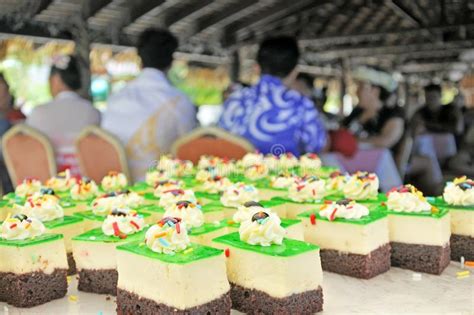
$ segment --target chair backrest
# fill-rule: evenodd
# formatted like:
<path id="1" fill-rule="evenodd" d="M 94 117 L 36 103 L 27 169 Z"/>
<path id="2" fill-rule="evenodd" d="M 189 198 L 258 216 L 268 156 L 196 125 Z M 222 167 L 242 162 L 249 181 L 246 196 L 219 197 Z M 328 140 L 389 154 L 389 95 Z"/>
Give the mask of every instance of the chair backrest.
<path id="1" fill-rule="evenodd" d="M 130 179 L 128 166 L 125 151 L 121 143 L 115 136 L 96 126 L 87 126 L 80 134 L 76 141 L 76 152 L 82 175 L 86 176 L 98 182 L 110 171 L 122 172 Z"/>
<path id="2" fill-rule="evenodd" d="M 399 144 L 397 151 L 394 157 L 395 163 L 402 179 L 403 180 L 406 174 L 408 166 L 409 161 L 412 153 L 414 142 L 413 138 L 408 131 L 406 132 Z"/>
<path id="3" fill-rule="evenodd" d="M 171 150 L 173 155 L 180 159 L 193 161 L 193 163 L 197 163 L 202 155 L 211 155 L 223 158 L 236 159 L 240 159 L 247 153 L 255 150 L 253 145 L 242 137 L 233 135 L 222 129 L 214 127 L 207 127 L 203 128 L 199 128 L 177 140 L 173 145 Z"/>
<path id="4" fill-rule="evenodd" d="M 2 149 L 5 162 L 12 184 L 14 187 L 25 178 L 35 178 L 39 180 L 44 181 L 55 175 L 57 171 L 53 147 L 49 139 L 39 131 L 24 124 L 18 124 L 5 133 L 2 140 Z"/>

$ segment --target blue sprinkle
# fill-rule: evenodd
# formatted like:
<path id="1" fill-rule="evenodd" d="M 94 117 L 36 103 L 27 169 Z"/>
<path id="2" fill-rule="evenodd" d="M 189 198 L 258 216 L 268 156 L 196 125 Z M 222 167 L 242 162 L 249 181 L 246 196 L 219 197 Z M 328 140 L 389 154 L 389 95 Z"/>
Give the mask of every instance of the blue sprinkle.
<path id="1" fill-rule="evenodd" d="M 159 238 L 160 243 L 164 246 L 167 247 L 169 247 L 169 243 L 163 238 Z"/>

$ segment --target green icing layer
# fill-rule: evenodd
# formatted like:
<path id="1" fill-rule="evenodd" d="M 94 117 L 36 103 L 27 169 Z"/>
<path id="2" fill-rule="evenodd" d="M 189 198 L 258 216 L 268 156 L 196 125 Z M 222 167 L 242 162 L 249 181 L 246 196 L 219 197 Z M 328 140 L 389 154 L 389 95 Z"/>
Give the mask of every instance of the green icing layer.
<path id="1" fill-rule="evenodd" d="M 287 203 L 287 201 L 283 199 L 278 198 L 277 200 L 276 197 L 269 200 L 262 200 L 258 202 L 264 207 L 267 208 L 269 208 L 281 205 Z"/>
<path id="2" fill-rule="evenodd" d="M 381 211 L 385 212 L 390 215 L 410 216 L 419 217 L 429 217 L 437 219 L 444 217 L 445 215 L 449 213 L 449 210 L 445 208 L 438 208 L 438 212 L 433 213 L 430 211 L 416 213 L 412 212 L 398 212 L 390 210 L 385 206 L 379 206 L 376 211 Z"/>
<path id="3" fill-rule="evenodd" d="M 387 217 L 387 215 L 384 211 L 379 211 L 375 210 L 371 211 L 370 211 L 368 216 L 361 217 L 360 219 L 353 219 L 337 218 L 331 222 L 328 218 L 320 216 L 319 212 L 317 211 L 307 211 L 302 213 L 298 215 L 298 217 L 303 218 L 308 218 L 312 215 L 310 214 L 315 214 L 317 220 L 321 220 L 329 222 L 341 223 L 345 223 L 361 225 L 366 225 L 376 221 Z"/>
<path id="4" fill-rule="evenodd" d="M 92 229 L 84 233 L 77 236 L 73 237 L 73 240 L 78 241 L 100 242 L 107 243 L 112 243 L 138 241 L 143 241 L 145 237 L 147 225 L 143 230 L 134 234 L 129 235 L 124 239 L 114 236 L 109 236 L 104 234 L 101 228 Z"/>
<path id="5" fill-rule="evenodd" d="M 77 212 L 73 215 L 87 220 L 98 221 L 104 221 L 106 217 L 107 216 L 103 216 L 94 214 L 92 210 L 88 210 L 90 211 Z M 143 211 L 139 211 L 138 214 L 141 215 L 146 218 L 147 217 L 151 216 L 150 215 L 149 213 Z"/>
<path id="6" fill-rule="evenodd" d="M 153 187 L 149 185 L 145 182 L 138 182 L 129 188 L 129 189 L 134 192 L 142 192 L 151 188 Z"/>
<path id="7" fill-rule="evenodd" d="M 251 245 L 247 243 L 240 240 L 239 232 L 235 232 L 215 238 L 213 241 L 230 246 L 244 250 L 254 251 L 261 254 L 280 257 L 290 257 L 298 255 L 307 252 L 320 249 L 315 245 L 292 239 L 284 238 L 281 246 L 274 244 L 270 246 Z"/>
<path id="8" fill-rule="evenodd" d="M 34 238 L 22 240 L 8 240 L 0 238 L 0 246 L 8 246 L 23 247 L 36 245 L 52 241 L 58 240 L 63 238 L 63 234 L 44 234 Z"/>
<path id="9" fill-rule="evenodd" d="M 185 177 L 178 178 L 185 184 L 183 185 L 187 188 L 192 188 L 196 186 L 199 186 L 200 184 L 194 177 L 190 176 L 187 176 Z"/>
<path id="10" fill-rule="evenodd" d="M 207 213 L 211 212 L 222 211 L 226 209 L 230 209 L 232 208 L 227 208 L 219 202 L 213 202 L 202 206 L 201 210 L 202 210 L 203 213 Z"/>
<path id="11" fill-rule="evenodd" d="M 283 228 L 287 228 L 296 224 L 301 223 L 301 220 L 295 219 L 287 219 L 281 218 L 281 224 L 280 224 Z M 240 224 L 233 221 L 231 220 L 225 219 L 221 222 L 224 223 L 229 227 L 238 228 L 240 227 Z"/>
<path id="12" fill-rule="evenodd" d="M 474 205 L 469 206 L 451 205 L 446 202 L 441 195 L 437 197 L 426 197 L 427 201 L 431 204 L 437 207 L 442 207 L 447 208 L 450 210 L 459 210 L 474 211 Z"/>
<path id="13" fill-rule="evenodd" d="M 158 201 L 160 200 L 160 198 L 156 196 L 155 196 L 153 192 L 148 192 L 143 194 L 143 198 L 147 200 Z"/>
<path id="14" fill-rule="evenodd" d="M 163 213 L 165 212 L 164 208 L 156 205 L 151 204 L 149 205 L 144 205 L 136 208 L 139 212 L 143 211 L 148 212 L 159 213 Z"/>
<path id="15" fill-rule="evenodd" d="M 291 199 L 284 197 L 279 196 L 271 198 L 271 201 L 276 202 L 280 202 L 280 204 L 288 203 L 301 204 L 306 204 L 304 205 L 310 204 L 319 205 L 323 204 L 324 201 L 322 200 L 316 200 L 312 202 L 311 201 L 303 202 L 298 202 Z"/>
<path id="16" fill-rule="evenodd" d="M 327 166 L 323 166 L 311 172 L 312 175 L 315 175 L 321 178 L 328 178 L 332 172 L 338 171 L 340 170 L 336 167 Z M 299 166 L 296 170 L 297 174 L 301 175 L 300 176 L 304 175 L 303 169 L 300 169 Z"/>
<path id="17" fill-rule="evenodd" d="M 117 247 L 118 250 L 129 252 L 134 254 L 143 256 L 149 258 L 159 260 L 165 263 L 181 264 L 185 264 L 202 259 L 214 257 L 222 254 L 224 251 L 217 249 L 192 243 L 190 245 L 186 250 L 171 255 L 160 253 L 156 253 L 151 250 L 145 245 L 141 245 L 140 242 L 131 242 Z"/>
<path id="18" fill-rule="evenodd" d="M 227 224 L 224 222 L 219 222 L 218 224 L 210 223 L 205 223 L 201 226 L 196 228 L 191 228 L 189 232 L 187 233 L 191 236 L 197 236 L 215 231 L 227 227 Z"/>
<path id="19" fill-rule="evenodd" d="M 217 193 L 211 193 L 199 191 L 195 192 L 195 194 L 196 198 L 203 198 L 215 201 L 220 201 L 221 195 Z"/>
<path id="20" fill-rule="evenodd" d="M 43 222 L 43 223 L 47 229 L 52 229 L 57 228 L 68 225 L 77 223 L 83 221 L 83 218 L 78 217 L 74 216 L 64 216 L 63 218 L 59 218 L 51 221 Z"/>
<path id="21" fill-rule="evenodd" d="M 0 200 L 0 207 L 5 207 L 9 205 L 9 201 L 7 200 Z"/>

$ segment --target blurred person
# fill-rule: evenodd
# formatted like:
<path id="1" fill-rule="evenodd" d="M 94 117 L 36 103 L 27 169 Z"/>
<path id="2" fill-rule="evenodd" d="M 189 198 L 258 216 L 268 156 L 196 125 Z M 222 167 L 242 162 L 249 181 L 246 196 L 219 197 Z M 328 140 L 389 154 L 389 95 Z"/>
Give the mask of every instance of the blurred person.
<path id="1" fill-rule="evenodd" d="M 178 39 L 167 30 L 161 29 L 148 29 L 141 34 L 138 41 L 137 49 L 142 61 L 143 68 L 139 76 L 128 84 L 109 99 L 107 108 L 103 116 L 102 127 L 116 135 L 125 146 L 133 180 L 143 180 L 147 171 L 159 157 L 162 154 L 168 154 L 174 141 L 196 127 L 196 113 L 195 108 L 188 98 L 171 84 L 167 78 L 167 73 L 171 66 L 173 59 L 173 54 L 178 46 Z"/>
<path id="2" fill-rule="evenodd" d="M 319 152 L 325 147 L 327 140 L 326 131 L 319 114 L 312 101 L 307 97 L 291 88 L 297 73 L 295 69 L 300 55 L 299 49 L 296 40 L 291 37 L 282 36 L 265 39 L 260 45 L 257 56 L 257 62 L 260 68 L 261 76 L 259 81 L 256 85 L 236 91 L 224 102 L 224 110 L 219 122 L 219 126 L 250 141 L 260 152 L 278 154 L 288 152 L 298 156 L 307 152 Z"/>
<path id="3" fill-rule="evenodd" d="M 414 132 L 417 134 L 429 132 L 434 132 L 451 133 L 456 136 L 462 135 L 464 128 L 462 120 L 462 110 L 457 106 L 443 106 L 441 100 L 441 86 L 436 84 L 431 84 L 424 87 L 425 97 L 425 103 L 414 115 L 411 125 L 415 128 Z"/>
<path id="4" fill-rule="evenodd" d="M 381 147 L 391 149 L 395 151 L 404 133 L 405 128 L 403 111 L 399 106 L 395 105 L 392 99 L 397 84 L 390 74 L 377 69 L 365 67 L 360 67 L 353 72 L 353 78 L 358 82 L 357 87 L 357 95 L 359 102 L 348 117 L 343 120 L 342 124 L 358 136 L 360 142 L 368 143 L 377 147 Z"/>
<path id="5" fill-rule="evenodd" d="M 50 71 L 49 82 L 50 92 L 54 99 L 48 103 L 36 107 L 26 119 L 26 124 L 42 132 L 49 137 L 55 148 L 57 156 L 58 171 L 62 171 L 69 168 L 74 175 L 79 174 L 78 163 L 75 154 L 74 142 L 82 130 L 89 125 L 100 125 L 100 114 L 98 110 L 94 108 L 91 102 L 81 97 L 77 92 L 81 87 L 81 76 L 79 64 L 77 58 L 73 56 L 57 56 L 53 58 L 53 64 Z"/>

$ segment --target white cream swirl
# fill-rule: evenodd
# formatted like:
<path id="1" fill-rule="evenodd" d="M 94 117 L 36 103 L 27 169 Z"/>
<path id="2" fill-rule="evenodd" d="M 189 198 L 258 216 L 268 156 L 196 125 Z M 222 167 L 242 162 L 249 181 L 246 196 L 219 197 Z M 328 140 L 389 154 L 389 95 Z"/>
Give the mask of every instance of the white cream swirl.
<path id="1" fill-rule="evenodd" d="M 264 158 L 263 154 L 259 153 L 250 152 L 246 154 L 245 154 L 243 158 L 238 163 L 240 167 L 246 168 L 250 166 L 255 165 L 263 164 L 264 162 Z"/>
<path id="2" fill-rule="evenodd" d="M 192 190 L 173 189 L 171 190 L 163 191 L 160 198 L 159 205 L 159 206 L 164 208 L 166 209 L 171 207 L 177 203 L 179 201 L 184 200 L 189 201 L 197 204 L 197 200 Z"/>
<path id="3" fill-rule="evenodd" d="M 42 185 L 41 181 L 34 179 L 26 179 L 24 180 L 15 189 L 15 194 L 20 197 L 26 197 L 32 195 L 37 192 L 41 190 Z"/>
<path id="4" fill-rule="evenodd" d="M 183 222 L 185 222 L 188 228 L 199 227 L 204 224 L 204 216 L 201 210 L 201 206 L 195 203 L 184 200 L 178 202 L 171 207 L 167 208 L 163 216 L 166 217 L 174 217 L 182 219 Z"/>
<path id="5" fill-rule="evenodd" d="M 310 177 L 293 182 L 289 189 L 289 193 L 288 195 L 291 200 L 298 202 L 309 202 L 319 200 L 326 196 L 326 189 L 324 181 L 314 176 L 310 176 Z"/>
<path id="6" fill-rule="evenodd" d="M 284 169 L 288 169 L 296 167 L 299 163 L 298 158 L 296 158 L 293 154 L 289 153 L 285 153 L 287 154 L 281 154 L 279 157 L 279 168 Z"/>
<path id="7" fill-rule="evenodd" d="M 474 181 L 465 177 L 457 178 L 452 182 L 447 184 L 445 188 L 443 193 L 443 197 L 446 202 L 451 205 L 462 206 L 470 206 L 474 205 Z"/>
<path id="8" fill-rule="evenodd" d="M 126 176 L 122 173 L 111 171 L 102 179 L 101 184 L 102 188 L 106 191 L 109 192 L 116 191 L 120 190 L 124 188 L 128 185 L 128 181 Z"/>
<path id="9" fill-rule="evenodd" d="M 193 164 L 191 161 L 185 160 L 177 160 L 176 172 L 176 176 L 180 177 L 183 176 L 189 175 L 193 173 Z"/>
<path id="10" fill-rule="evenodd" d="M 357 172 L 353 174 L 344 186 L 343 191 L 345 197 L 355 200 L 359 200 L 376 199 L 378 194 L 379 184 L 379 180 L 375 173 Z"/>
<path id="11" fill-rule="evenodd" d="M 245 169 L 244 174 L 247 179 L 252 180 L 256 180 L 264 178 L 267 176 L 269 172 L 268 167 L 264 164 L 256 164 L 249 166 Z"/>
<path id="12" fill-rule="evenodd" d="M 77 183 L 72 186 L 70 193 L 72 199 L 75 200 L 87 200 L 92 198 L 98 195 L 98 187 L 94 181 L 92 180 L 87 179 L 83 179 Z"/>
<path id="13" fill-rule="evenodd" d="M 77 181 L 77 179 L 73 178 L 70 173 L 69 169 L 67 169 L 63 172 L 60 172 L 55 176 L 51 178 L 46 181 L 46 186 L 58 192 L 64 192 L 70 189 Z"/>
<path id="14" fill-rule="evenodd" d="M 344 200 L 340 200 L 342 201 L 334 202 L 327 204 L 323 205 L 319 213 L 320 216 L 325 217 L 332 221 L 336 218 L 353 219 L 359 219 L 369 215 L 369 211 L 367 207 L 354 201 Z"/>
<path id="15" fill-rule="evenodd" d="M 155 186 L 158 182 L 169 180 L 171 177 L 168 173 L 163 170 L 159 169 L 161 170 L 156 170 L 150 171 L 146 173 L 145 177 L 145 181 L 148 185 L 153 186 Z"/>
<path id="16" fill-rule="evenodd" d="M 161 197 L 161 194 L 165 191 L 180 189 L 182 188 L 182 183 L 179 181 L 167 180 L 166 180 L 156 183 L 154 190 L 154 195 L 157 197 Z"/>
<path id="17" fill-rule="evenodd" d="M 126 207 L 125 197 L 123 194 L 113 193 L 108 193 L 110 194 L 103 195 L 96 198 L 92 203 L 92 209 L 93 213 L 97 215 L 104 216 L 113 210 L 113 209 Z"/>
<path id="18" fill-rule="evenodd" d="M 386 203 L 388 209 L 397 212 L 415 212 L 415 213 L 431 211 L 432 207 L 426 200 L 421 192 L 411 185 L 402 186 L 402 187 L 388 193 L 388 199 Z"/>
<path id="19" fill-rule="evenodd" d="M 305 169 L 317 169 L 321 167 L 321 161 L 318 155 L 314 153 L 308 153 L 300 157 L 299 163 L 300 168 Z"/>
<path id="20" fill-rule="evenodd" d="M 111 211 L 105 219 L 102 225 L 102 230 L 105 235 L 111 236 L 115 236 L 119 237 L 124 238 L 128 235 L 136 233 L 140 231 L 144 228 L 145 224 L 144 218 L 135 211 L 131 210 L 127 208 L 119 208 Z"/>
<path id="21" fill-rule="evenodd" d="M 64 217 L 64 211 L 59 202 L 59 198 L 53 195 L 41 195 L 40 193 L 35 193 L 32 197 L 28 197 L 23 207 L 22 212 L 29 216 L 37 219 L 43 222 L 49 221 L 60 218 Z"/>
<path id="22" fill-rule="evenodd" d="M 216 168 L 214 167 L 208 167 L 204 169 L 200 169 L 196 174 L 196 175 L 195 179 L 199 182 L 205 182 L 216 176 L 218 176 L 217 174 L 218 172 Z"/>
<path id="23" fill-rule="evenodd" d="M 261 211 L 270 212 L 271 212 L 270 209 L 265 209 L 262 205 L 257 202 L 248 202 L 243 205 L 239 206 L 237 211 L 233 216 L 232 220 L 237 223 L 240 223 L 244 221 L 251 220 L 252 216 L 256 213 Z"/>
<path id="24" fill-rule="evenodd" d="M 203 182 L 203 183 L 199 188 L 200 191 L 202 191 L 210 193 L 220 193 L 232 185 L 232 183 L 229 179 L 225 177 L 216 176 L 214 177 L 209 179 Z"/>
<path id="25" fill-rule="evenodd" d="M 270 184 L 271 188 L 284 189 L 288 188 L 299 178 L 294 175 L 290 174 L 281 174 L 275 177 L 272 177 Z"/>
<path id="26" fill-rule="evenodd" d="M 178 218 L 164 217 L 160 222 L 150 227 L 146 233 L 145 242 L 148 248 L 155 252 L 173 255 L 177 252 L 180 252 L 184 250 L 191 244 L 187 232 L 187 227 L 185 222 L 183 222 Z"/>
<path id="27" fill-rule="evenodd" d="M 42 222 L 35 218 L 29 217 L 23 214 L 19 214 L 8 218 L 3 222 L 2 227 L 1 238 L 8 240 L 22 240 L 39 236 L 45 233 L 45 227 Z"/>
<path id="28" fill-rule="evenodd" d="M 214 156 L 206 155 L 204 155 L 199 158 L 198 165 L 197 164 L 198 169 L 204 169 L 210 167 L 215 167 L 219 164 L 222 163 L 222 159 L 218 157 Z"/>
<path id="29" fill-rule="evenodd" d="M 259 201 L 259 195 L 258 191 L 255 187 L 251 185 L 247 185 L 243 183 L 237 183 L 232 185 L 226 189 L 220 199 L 222 204 L 227 207 L 237 207 L 244 204 L 245 202 L 252 201 Z"/>
<path id="30" fill-rule="evenodd" d="M 276 214 L 263 211 L 254 213 L 250 220 L 243 221 L 241 224 L 239 229 L 240 239 L 245 242 L 252 245 L 269 246 L 273 244 L 281 245 L 286 232 L 286 231 L 281 225 L 281 220 Z"/>
<path id="31" fill-rule="evenodd" d="M 326 183 L 326 186 L 328 190 L 336 191 L 339 192 L 343 192 L 343 190 L 347 182 L 350 178 L 351 177 L 347 174 L 342 174 L 339 172 L 333 172 L 330 176 Z"/>

